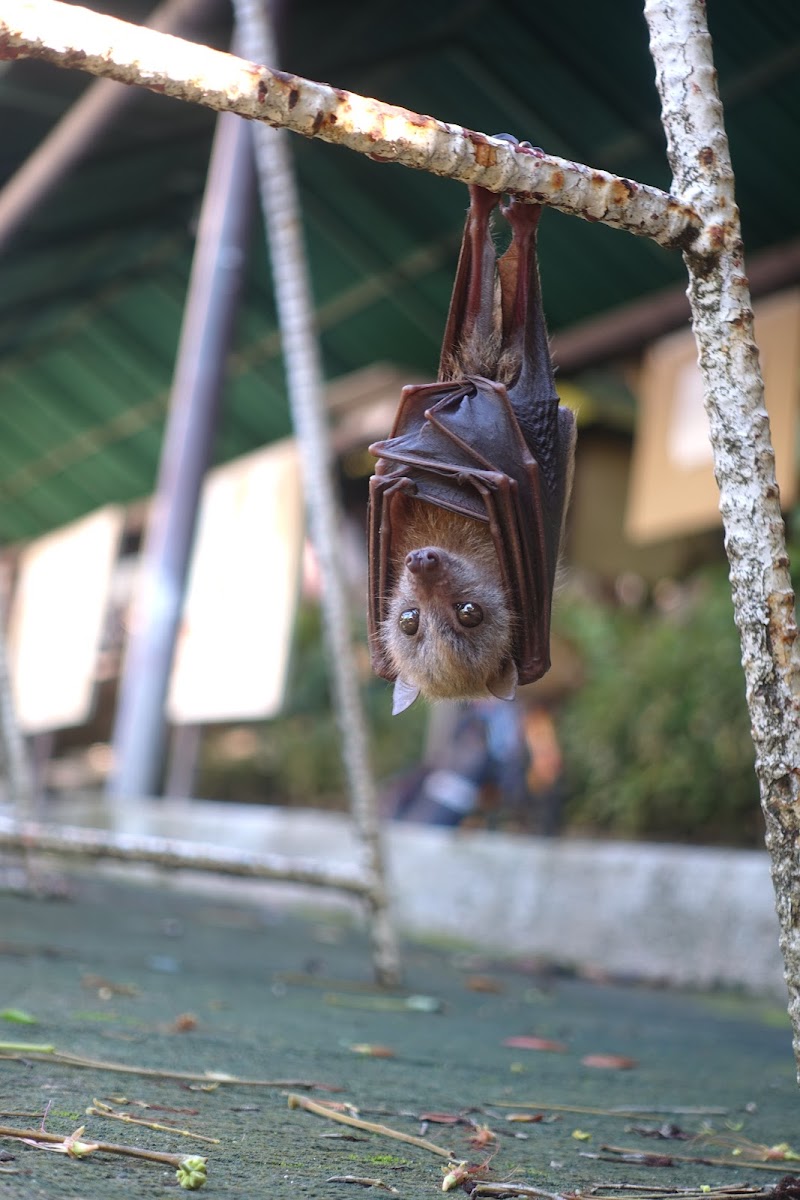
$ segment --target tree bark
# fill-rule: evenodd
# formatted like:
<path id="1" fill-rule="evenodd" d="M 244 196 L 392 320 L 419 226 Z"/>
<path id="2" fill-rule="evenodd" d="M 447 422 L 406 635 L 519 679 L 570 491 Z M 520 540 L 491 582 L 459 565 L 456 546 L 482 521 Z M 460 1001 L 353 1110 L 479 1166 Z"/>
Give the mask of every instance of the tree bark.
<path id="1" fill-rule="evenodd" d="M 800 733 L 795 608 L 768 421 L 759 366 L 731 161 L 702 0 L 648 0 L 645 6 L 676 193 L 704 215 L 706 230 L 702 243 L 717 250 L 712 256 L 686 251 L 690 299 L 723 518 L 736 623 L 739 630 L 761 799 L 765 818 L 797 1061 L 800 1070 Z"/>

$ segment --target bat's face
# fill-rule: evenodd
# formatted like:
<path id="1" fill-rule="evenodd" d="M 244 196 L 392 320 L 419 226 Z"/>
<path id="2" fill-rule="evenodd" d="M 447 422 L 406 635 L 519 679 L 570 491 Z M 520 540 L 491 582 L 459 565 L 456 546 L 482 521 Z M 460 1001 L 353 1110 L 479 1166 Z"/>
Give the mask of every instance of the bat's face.
<path id="1" fill-rule="evenodd" d="M 409 551 L 398 575 L 381 632 L 385 653 L 397 675 L 393 711 L 400 712 L 422 694 L 430 699 L 467 698 L 492 694 L 512 699 L 518 674 L 511 658 L 512 617 L 498 569 L 488 573 L 483 561 L 432 544 Z"/>

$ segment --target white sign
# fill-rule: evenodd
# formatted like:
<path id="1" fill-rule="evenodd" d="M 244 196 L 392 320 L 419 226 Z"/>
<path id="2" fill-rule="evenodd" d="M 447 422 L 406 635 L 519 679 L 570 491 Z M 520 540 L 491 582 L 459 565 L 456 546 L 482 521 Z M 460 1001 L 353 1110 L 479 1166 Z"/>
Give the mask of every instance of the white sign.
<path id="1" fill-rule="evenodd" d="M 9 653 L 15 707 L 19 727 L 27 735 L 84 724 L 91 714 L 98 657 L 113 568 L 116 559 L 124 517 L 121 508 L 110 506 L 31 543 L 22 553 L 9 621 Z"/>
<path id="2" fill-rule="evenodd" d="M 170 719 L 177 724 L 259 719 L 275 716 L 282 704 L 297 600 L 304 522 L 298 451 L 294 440 L 285 440 L 212 470 L 205 482 L 167 705 Z"/>
<path id="3" fill-rule="evenodd" d="M 645 353 L 638 392 L 639 407 L 627 506 L 626 533 L 634 543 L 644 544 L 708 529 L 720 524 L 719 495 L 713 472 L 713 461 L 694 338 L 688 329 L 658 340 Z M 793 504 L 797 491 L 796 439 L 798 430 L 800 363 L 800 289 L 794 288 L 755 302 L 755 327 L 765 387 L 765 404 L 769 415 L 776 470 L 784 510 Z"/>
<path id="4" fill-rule="evenodd" d="M 697 361 L 689 361 L 677 370 L 672 407 L 669 420 L 667 448 L 669 460 L 678 470 L 687 471 L 706 466 L 713 469 L 713 454 L 710 440 L 708 419 L 705 409 L 702 377 Z"/>

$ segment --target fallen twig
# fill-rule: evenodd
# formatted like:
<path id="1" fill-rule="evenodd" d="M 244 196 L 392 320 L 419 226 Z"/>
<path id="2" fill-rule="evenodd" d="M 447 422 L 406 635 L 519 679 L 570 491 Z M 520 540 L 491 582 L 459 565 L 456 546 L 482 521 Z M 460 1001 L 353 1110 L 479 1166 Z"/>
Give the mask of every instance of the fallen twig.
<path id="1" fill-rule="evenodd" d="M 726 1116 L 729 1112 L 728 1108 L 680 1106 L 668 1107 L 655 1106 L 651 1107 L 641 1106 L 613 1107 L 609 1109 L 544 1102 L 538 1103 L 532 1102 L 491 1101 L 490 1107 L 503 1108 L 545 1110 L 578 1114 L 625 1118 L 631 1118 L 652 1115 Z"/>
<path id="2" fill-rule="evenodd" d="M 639 1162 L 647 1165 L 650 1161 L 654 1165 L 661 1165 L 660 1159 L 667 1166 L 666 1160 L 673 1162 L 684 1162 L 705 1165 L 725 1166 L 740 1169 L 755 1169 L 776 1171 L 786 1174 L 786 1160 L 782 1163 L 747 1160 L 741 1158 L 698 1156 L 671 1153 L 663 1154 L 655 1154 L 630 1148 L 602 1145 L 599 1150 L 628 1162 Z M 600 1155 L 581 1152 L 588 1157 L 600 1157 Z"/>
<path id="3" fill-rule="evenodd" d="M 800 1162 L 800 1155 L 785 1142 L 771 1145 L 754 1141 L 735 1132 L 727 1133 L 717 1133 L 710 1131 L 703 1131 L 696 1139 L 696 1143 L 713 1146 L 729 1150 L 732 1156 L 737 1157 L 748 1154 L 750 1159 L 762 1162 Z"/>
<path id="4" fill-rule="evenodd" d="M 328 1106 L 311 1100 L 307 1097 L 289 1093 L 288 1098 L 288 1106 L 292 1109 L 299 1107 L 323 1117 L 366 1131 L 414 1145 L 445 1158 L 452 1159 L 454 1155 L 451 1151 L 425 1139 L 396 1130 L 382 1124 L 369 1122 L 332 1109 Z"/>
<path id="5" fill-rule="evenodd" d="M 169 1079 L 210 1084 L 273 1088 L 299 1088 L 317 1089 L 332 1092 L 342 1090 L 338 1087 L 318 1082 L 299 1080 L 266 1080 L 243 1078 L 226 1073 L 209 1071 L 198 1073 L 166 1070 L 161 1068 L 138 1067 L 113 1061 L 97 1060 L 56 1050 L 52 1045 L 0 1042 L 0 1058 L 15 1058 L 22 1057 L 34 1061 L 44 1061 L 69 1066 L 137 1075 L 150 1078 Z"/>
<path id="6" fill-rule="evenodd" d="M 326 1182 L 330 1183 L 335 1182 L 354 1184 L 366 1187 L 376 1187 L 398 1195 L 400 1190 L 392 1186 L 379 1179 L 349 1175 L 335 1175 L 328 1178 Z"/>
<path id="7" fill-rule="evenodd" d="M 618 1195 L 606 1195 L 604 1191 L 616 1193 L 623 1192 L 630 1193 L 629 1200 L 663 1200 L 667 1197 L 677 1197 L 681 1200 L 729 1200 L 753 1200 L 772 1196 L 773 1188 L 763 1188 L 752 1185 L 734 1185 L 699 1188 L 695 1187 L 655 1186 L 644 1188 L 637 1184 L 625 1183 L 601 1183 L 588 1190 L 589 1194 L 597 1200 L 618 1200 Z"/>
<path id="8" fill-rule="evenodd" d="M 165 1153 L 112 1143 L 83 1140 L 83 1126 L 70 1135 L 49 1133 L 43 1130 L 29 1130 L 0 1125 L 0 1136 L 20 1141 L 33 1146 L 44 1144 L 61 1149 L 71 1157 L 82 1158 L 96 1152 L 114 1154 L 143 1159 L 176 1167 L 179 1185 L 192 1190 L 199 1188 L 206 1180 L 206 1159 L 200 1156 Z"/>
<path id="9" fill-rule="evenodd" d="M 155 1130 L 193 1138 L 202 1141 L 213 1144 L 220 1144 L 220 1139 L 200 1134 L 171 1125 L 134 1117 L 128 1114 L 118 1112 L 109 1105 L 95 1098 L 91 1106 L 86 1109 L 87 1115 L 94 1115 L 146 1127 Z"/>
<path id="10" fill-rule="evenodd" d="M 470 1192 L 470 1196 L 503 1196 L 511 1193 L 521 1196 L 539 1198 L 543 1200 L 565 1200 L 565 1197 L 558 1193 L 552 1193 L 530 1185 L 523 1185 L 513 1182 L 478 1181 Z"/>

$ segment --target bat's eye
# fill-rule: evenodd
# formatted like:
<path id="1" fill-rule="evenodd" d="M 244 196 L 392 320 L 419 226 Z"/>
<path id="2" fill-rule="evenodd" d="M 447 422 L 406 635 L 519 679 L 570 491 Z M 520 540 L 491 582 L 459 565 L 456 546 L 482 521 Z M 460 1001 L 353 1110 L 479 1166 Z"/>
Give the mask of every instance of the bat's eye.
<path id="1" fill-rule="evenodd" d="M 398 618 L 398 623 L 401 631 L 405 634 L 412 636 L 417 633 L 419 626 L 420 614 L 418 609 L 414 608 L 403 611 Z"/>
<path id="2" fill-rule="evenodd" d="M 471 602 L 460 603 L 455 605 L 455 609 L 458 621 L 463 626 L 469 628 L 473 628 L 480 624 L 484 618 L 484 614 L 482 609 L 478 604 Z"/>

